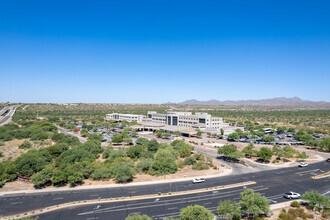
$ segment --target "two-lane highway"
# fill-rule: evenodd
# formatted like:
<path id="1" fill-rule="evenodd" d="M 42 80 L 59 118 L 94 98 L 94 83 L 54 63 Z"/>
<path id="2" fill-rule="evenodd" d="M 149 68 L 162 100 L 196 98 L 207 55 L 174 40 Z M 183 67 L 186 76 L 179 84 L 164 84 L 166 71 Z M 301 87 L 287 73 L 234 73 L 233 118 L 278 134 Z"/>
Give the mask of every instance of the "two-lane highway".
<path id="1" fill-rule="evenodd" d="M 288 191 L 295 191 L 302 194 L 307 191 L 313 190 L 321 192 L 325 191 L 329 191 L 329 178 L 313 180 L 311 176 L 322 171 L 329 171 L 329 163 L 325 162 L 319 162 L 304 168 L 292 167 L 238 175 L 234 175 L 207 179 L 204 184 L 192 184 L 190 179 L 183 182 L 179 182 L 147 185 L 137 186 L 123 185 L 113 188 L 108 188 L 81 190 L 60 191 L 28 194 L 14 195 L 5 195 L 0 197 L 0 212 L 3 216 L 41 208 L 62 203 L 87 200 L 101 198 L 118 198 L 139 195 L 157 194 L 159 192 L 164 193 L 211 187 L 249 181 L 255 181 L 257 184 L 249 186 L 268 197 L 271 202 L 278 202 L 283 201 L 282 194 Z M 102 204 L 102 208 L 98 211 L 94 210 L 94 206 L 87 205 L 65 210 L 51 212 L 40 215 L 40 219 L 88 219 L 97 217 L 99 219 L 107 219 L 111 214 L 111 219 L 122 219 L 131 213 L 143 213 L 159 218 L 168 217 L 168 213 L 178 213 L 179 209 L 191 204 L 198 204 L 203 205 L 212 210 L 220 200 L 229 199 L 239 199 L 239 194 L 244 188 L 239 189 L 235 188 L 216 192 L 211 192 L 162 198 L 158 201 L 153 200 L 151 205 L 149 200 L 142 200 Z M 90 214 L 92 210 L 93 214 Z"/>
<path id="2" fill-rule="evenodd" d="M 12 106 L 12 107 L 8 114 L 3 117 L 0 121 L 0 126 L 8 122 L 14 114 L 15 113 L 17 108 L 19 105 L 14 105 L 16 106 Z M 6 111 L 11 107 L 11 106 L 7 108 Z"/>

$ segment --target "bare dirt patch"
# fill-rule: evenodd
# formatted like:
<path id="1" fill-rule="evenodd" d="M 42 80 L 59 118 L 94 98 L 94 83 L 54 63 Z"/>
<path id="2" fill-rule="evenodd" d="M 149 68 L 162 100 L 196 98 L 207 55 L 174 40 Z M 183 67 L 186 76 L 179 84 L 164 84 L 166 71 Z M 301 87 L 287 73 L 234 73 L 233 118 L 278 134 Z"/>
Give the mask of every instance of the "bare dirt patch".
<path id="1" fill-rule="evenodd" d="M 1 146 L 0 147 L 0 152 L 2 152 L 4 156 L 5 157 L 0 158 L 0 162 L 1 162 L 8 159 L 15 159 L 21 155 L 22 154 L 28 151 L 28 149 L 19 149 L 19 145 L 21 145 L 27 139 L 17 140 L 19 139 L 15 139 L 10 141 L 5 142 L 5 145 Z M 44 140 L 46 141 L 30 141 L 30 142 L 34 148 L 38 149 L 50 146 L 54 144 L 53 142 L 49 140 Z"/>

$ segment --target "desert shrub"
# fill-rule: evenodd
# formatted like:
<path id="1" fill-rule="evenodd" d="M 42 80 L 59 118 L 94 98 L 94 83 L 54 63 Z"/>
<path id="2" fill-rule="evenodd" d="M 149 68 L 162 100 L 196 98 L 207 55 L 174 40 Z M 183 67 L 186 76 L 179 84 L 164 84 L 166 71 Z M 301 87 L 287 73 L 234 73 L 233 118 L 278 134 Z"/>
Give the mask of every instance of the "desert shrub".
<path id="1" fill-rule="evenodd" d="M 126 151 L 124 149 L 120 149 L 118 150 L 111 150 L 109 154 L 108 159 L 107 161 L 112 162 L 117 158 L 122 157 L 126 157 L 127 155 L 126 156 Z"/>
<path id="2" fill-rule="evenodd" d="M 148 172 L 151 166 L 152 166 L 152 161 L 153 163 L 152 159 L 148 158 L 143 158 L 136 164 L 136 168 L 137 172 L 141 173 L 142 172 Z"/>
<path id="3" fill-rule="evenodd" d="M 191 157 L 186 157 L 184 160 L 184 164 L 187 165 L 193 165 L 197 163 L 196 159 L 195 158 L 190 156 Z"/>
<path id="4" fill-rule="evenodd" d="M 116 181 L 119 182 L 127 182 L 131 180 L 134 177 L 135 173 L 131 164 L 124 162 L 120 163 L 117 163 L 112 166 L 114 167 L 111 167 L 111 174 Z"/>
<path id="5" fill-rule="evenodd" d="M 3 154 L 1 151 L 0 153 L 0 158 L 5 156 Z"/>
<path id="6" fill-rule="evenodd" d="M 290 206 L 293 207 L 300 208 L 300 205 L 298 201 L 294 201 L 292 202 L 291 202 Z"/>
<path id="7" fill-rule="evenodd" d="M 199 152 L 195 154 L 194 153 L 194 157 L 197 159 L 195 160 L 204 160 L 204 154 Z"/>
<path id="8" fill-rule="evenodd" d="M 91 174 L 91 178 L 94 180 L 105 179 L 109 179 L 111 176 L 111 169 L 106 167 L 101 167 L 96 169 L 95 169 L 93 173 Z"/>
<path id="9" fill-rule="evenodd" d="M 152 164 L 151 168 L 149 172 L 151 175 L 155 175 L 159 176 L 160 175 L 164 175 L 173 173 L 177 172 L 177 165 L 173 159 L 169 158 L 159 158 L 161 159 L 154 160 Z"/>
<path id="10" fill-rule="evenodd" d="M 2 188 L 5 184 L 5 182 L 4 181 L 0 181 L 0 188 Z"/>
<path id="11" fill-rule="evenodd" d="M 200 161 L 198 162 L 192 166 L 192 169 L 197 170 L 204 170 L 209 168 L 208 165 L 207 166 L 204 162 Z"/>
<path id="12" fill-rule="evenodd" d="M 31 143 L 29 141 L 25 140 L 20 146 L 19 144 L 19 149 L 28 149 L 32 147 Z"/>
<path id="13" fill-rule="evenodd" d="M 47 148 L 48 152 L 55 158 L 62 154 L 64 152 L 68 150 L 68 145 L 64 143 L 60 143 L 56 144 Z"/>
<path id="14" fill-rule="evenodd" d="M 5 142 L 4 141 L 0 141 L 0 146 L 4 146 L 5 144 Z"/>
<path id="15" fill-rule="evenodd" d="M 178 168 L 182 169 L 183 167 L 184 169 L 185 164 L 184 160 L 178 160 L 177 163 Z"/>

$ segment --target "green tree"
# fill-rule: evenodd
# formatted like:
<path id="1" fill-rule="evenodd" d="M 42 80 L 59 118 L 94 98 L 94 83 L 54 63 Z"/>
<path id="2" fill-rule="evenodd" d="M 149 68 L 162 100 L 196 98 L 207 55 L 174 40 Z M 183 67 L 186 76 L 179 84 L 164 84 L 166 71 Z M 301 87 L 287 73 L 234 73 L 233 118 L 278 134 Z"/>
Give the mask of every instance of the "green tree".
<path id="1" fill-rule="evenodd" d="M 112 166 L 111 168 L 112 172 L 111 173 L 113 178 L 118 182 L 127 182 L 131 180 L 134 177 L 135 173 L 133 169 L 131 164 L 124 162 L 120 162 L 122 163 L 117 163 Z"/>
<path id="2" fill-rule="evenodd" d="M 228 140 L 235 140 L 239 139 L 239 135 L 236 133 L 232 133 L 228 135 Z"/>
<path id="3" fill-rule="evenodd" d="M 155 160 L 154 160 L 151 167 L 150 171 L 149 171 L 151 175 L 157 175 L 157 176 L 169 174 L 177 172 L 177 165 L 173 159 L 169 158 L 160 158 Z"/>
<path id="4" fill-rule="evenodd" d="M 234 219 L 237 220 L 241 219 L 241 211 L 238 203 L 234 202 L 236 201 L 224 200 L 226 201 L 219 202 L 219 204 L 217 208 L 217 214 L 220 216 L 226 216 L 226 218 L 230 219 Z"/>
<path id="5" fill-rule="evenodd" d="M 132 139 L 129 137 L 125 137 L 124 139 L 123 137 L 123 142 L 127 144 L 128 144 L 132 143 Z"/>
<path id="6" fill-rule="evenodd" d="M 147 147 L 148 151 L 156 152 L 157 151 L 159 147 L 159 143 L 154 139 L 152 140 L 147 143 Z"/>
<path id="7" fill-rule="evenodd" d="M 171 134 L 167 132 L 163 132 L 165 133 L 162 133 L 162 138 L 169 139 L 167 138 L 171 137 Z"/>
<path id="8" fill-rule="evenodd" d="M 278 127 L 277 130 L 278 133 L 282 133 L 288 129 L 284 126 L 280 127 Z"/>
<path id="9" fill-rule="evenodd" d="M 82 173 L 75 170 L 71 170 L 71 172 L 69 172 L 68 179 L 67 177 L 68 183 L 72 186 L 73 186 L 77 184 L 82 182 L 84 179 L 84 177 Z"/>
<path id="10" fill-rule="evenodd" d="M 258 217 L 259 215 L 263 213 L 267 213 L 269 210 L 269 202 L 266 197 L 263 196 L 259 193 L 255 193 L 253 189 L 248 189 L 241 193 L 240 194 L 240 199 L 239 203 L 242 211 L 253 215 L 254 217 Z"/>
<path id="11" fill-rule="evenodd" d="M 180 148 L 179 153 L 180 157 L 187 157 L 191 155 L 191 151 L 193 150 L 193 147 L 187 144 L 184 145 L 184 146 Z"/>
<path id="12" fill-rule="evenodd" d="M 164 149 L 157 149 L 159 150 L 155 153 L 154 157 L 156 160 L 159 159 L 166 158 L 170 158 L 174 160 L 176 160 L 178 156 L 178 152 L 171 147 L 168 147 Z"/>
<path id="13" fill-rule="evenodd" d="M 202 131 L 200 129 L 196 129 L 196 135 L 199 139 L 202 135 Z"/>
<path id="14" fill-rule="evenodd" d="M 146 148 L 140 145 L 136 145 L 138 146 L 133 146 L 129 148 L 127 152 L 127 156 L 133 159 L 136 158 L 140 158 L 141 155 L 144 150 Z"/>
<path id="15" fill-rule="evenodd" d="M 295 129 L 291 127 L 286 131 L 293 133 L 295 132 Z"/>
<path id="16" fill-rule="evenodd" d="M 330 152 L 330 137 L 327 137 L 323 139 L 320 144 L 322 150 Z"/>
<path id="17" fill-rule="evenodd" d="M 275 141 L 275 137 L 271 136 L 263 136 L 262 139 L 262 141 L 266 142 L 270 142 Z"/>
<path id="18" fill-rule="evenodd" d="M 265 161 L 269 161 L 273 155 L 273 151 L 267 147 L 262 147 L 257 154 L 257 156 Z"/>
<path id="19" fill-rule="evenodd" d="M 259 151 L 254 150 L 254 145 L 252 144 L 250 144 L 242 150 L 242 154 L 243 153 L 249 156 L 256 156 L 258 152 Z"/>
<path id="20" fill-rule="evenodd" d="M 160 138 L 162 135 L 163 134 L 161 130 L 156 130 L 154 133 L 156 137 Z"/>
<path id="21" fill-rule="evenodd" d="M 175 136 L 180 136 L 181 134 L 181 132 L 179 131 L 174 131 L 173 134 Z"/>
<path id="22" fill-rule="evenodd" d="M 108 179 L 111 177 L 111 169 L 107 167 L 99 167 L 98 169 L 97 167 L 91 175 L 91 177 L 93 180 Z"/>
<path id="23" fill-rule="evenodd" d="M 196 205 L 192 206 L 187 206 L 187 207 L 180 210 L 180 219 L 183 220 L 198 220 L 196 219 L 205 220 L 213 220 L 214 218 L 214 216 L 211 211 L 208 210 L 204 207 L 199 205 Z"/>
<path id="24" fill-rule="evenodd" d="M 196 161 L 195 157 L 193 157 L 189 156 L 191 157 L 186 157 L 184 161 L 184 164 L 187 165 L 192 165 L 198 162 Z"/>
<path id="25" fill-rule="evenodd" d="M 143 158 L 137 163 L 136 168 L 137 172 L 141 173 L 142 172 L 147 173 L 152 165 L 153 161 L 151 158 Z"/>
<path id="26" fill-rule="evenodd" d="M 224 129 L 222 127 L 220 130 L 222 137 L 224 134 Z"/>
<path id="27" fill-rule="evenodd" d="M 29 176 L 29 177 L 38 172 L 42 170 L 46 165 L 50 163 L 52 158 L 51 156 L 46 149 L 39 150 L 31 149 L 26 153 L 17 158 L 15 162 L 17 166 L 18 170 L 18 174 L 22 176 Z"/>
<path id="28" fill-rule="evenodd" d="M 322 209 L 323 208 L 330 207 L 330 202 L 329 197 L 319 194 L 321 193 L 310 191 L 312 192 L 307 192 L 302 195 L 302 199 L 308 201 L 309 206 Z"/>
<path id="29" fill-rule="evenodd" d="M 135 137 L 139 134 L 135 131 L 133 131 L 132 133 L 131 131 L 131 136 L 134 137 Z"/>
<path id="30" fill-rule="evenodd" d="M 46 168 L 41 171 L 31 176 L 32 183 L 37 187 L 41 187 L 50 182 L 51 180 L 53 170 L 50 168 Z"/>
<path id="31" fill-rule="evenodd" d="M 218 150 L 218 154 L 223 154 L 228 157 L 233 158 L 240 158 L 244 156 L 243 153 L 237 150 L 236 146 L 232 145 L 225 145 L 221 147 Z"/>
<path id="32" fill-rule="evenodd" d="M 150 218 L 150 217 L 146 215 L 134 214 L 135 215 L 130 215 L 125 218 L 125 220 L 152 220 L 152 218 Z"/>

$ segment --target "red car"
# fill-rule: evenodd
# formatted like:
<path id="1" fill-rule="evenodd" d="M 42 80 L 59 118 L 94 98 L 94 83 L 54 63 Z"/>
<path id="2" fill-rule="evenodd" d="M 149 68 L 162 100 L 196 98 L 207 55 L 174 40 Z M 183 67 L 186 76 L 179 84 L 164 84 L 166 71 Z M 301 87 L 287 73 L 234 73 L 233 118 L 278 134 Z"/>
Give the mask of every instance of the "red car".
<path id="1" fill-rule="evenodd" d="M 326 162 L 330 162 L 330 158 L 329 157 L 326 161 Z"/>

